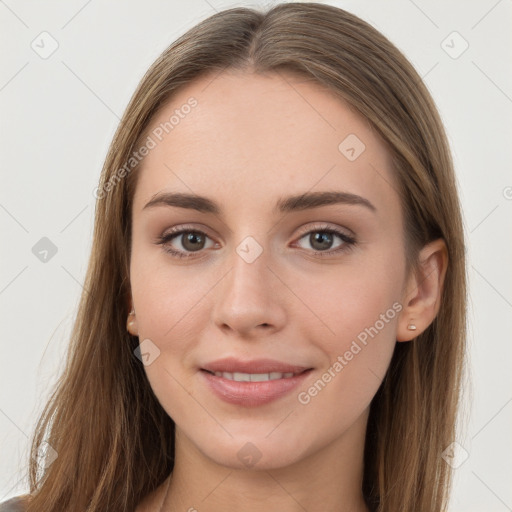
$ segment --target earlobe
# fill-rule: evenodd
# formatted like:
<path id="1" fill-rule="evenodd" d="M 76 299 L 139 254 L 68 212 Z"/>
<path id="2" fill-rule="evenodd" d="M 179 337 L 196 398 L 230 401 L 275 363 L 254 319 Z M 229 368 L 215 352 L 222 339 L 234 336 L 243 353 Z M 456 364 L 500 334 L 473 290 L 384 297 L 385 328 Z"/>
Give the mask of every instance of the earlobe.
<path id="1" fill-rule="evenodd" d="M 426 245 L 419 253 L 417 270 L 410 275 L 403 302 L 404 306 L 397 327 L 397 342 L 410 341 L 426 330 L 435 318 L 439 310 L 445 276 L 448 264 L 448 253 L 444 239 L 438 239 Z"/>
<path id="2" fill-rule="evenodd" d="M 138 330 L 136 317 L 134 308 L 132 306 L 132 308 L 128 315 L 126 326 L 127 330 L 130 334 L 134 336 L 138 336 Z"/>

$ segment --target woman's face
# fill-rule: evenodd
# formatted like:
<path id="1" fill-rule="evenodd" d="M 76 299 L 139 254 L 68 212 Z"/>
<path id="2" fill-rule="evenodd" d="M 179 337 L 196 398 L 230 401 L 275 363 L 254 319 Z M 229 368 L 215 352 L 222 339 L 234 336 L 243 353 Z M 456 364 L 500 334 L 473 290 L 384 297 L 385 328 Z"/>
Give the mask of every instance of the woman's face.
<path id="1" fill-rule="evenodd" d="M 270 468 L 289 465 L 330 446 L 363 440 L 369 405 L 387 369 L 395 345 L 399 315 L 405 296 L 405 256 L 402 215 L 387 148 L 363 117 L 316 84 L 289 74 L 266 76 L 238 73 L 205 76 L 181 91 L 152 121 L 133 204 L 133 223 L 130 277 L 138 332 L 147 376 L 158 400 L 175 423 L 180 437 L 208 458 L 225 466 Z"/>

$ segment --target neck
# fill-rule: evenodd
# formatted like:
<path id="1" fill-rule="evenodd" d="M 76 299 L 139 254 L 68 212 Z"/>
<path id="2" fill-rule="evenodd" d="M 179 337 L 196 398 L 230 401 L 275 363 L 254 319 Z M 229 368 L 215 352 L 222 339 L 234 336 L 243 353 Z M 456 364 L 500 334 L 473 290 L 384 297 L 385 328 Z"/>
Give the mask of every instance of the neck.
<path id="1" fill-rule="evenodd" d="M 327 512 L 368 512 L 362 494 L 363 460 L 367 413 L 365 413 L 341 437 L 320 448 L 312 447 L 311 454 L 286 467 L 271 467 L 263 469 L 237 469 L 220 465 L 200 452 L 176 425 L 176 452 L 175 463 L 167 493 L 163 501 L 161 512 L 180 510 L 192 512 L 196 511 L 221 512 L 240 509 L 249 512 L 261 511 L 261 503 L 265 502 L 265 508 L 285 512 Z"/>

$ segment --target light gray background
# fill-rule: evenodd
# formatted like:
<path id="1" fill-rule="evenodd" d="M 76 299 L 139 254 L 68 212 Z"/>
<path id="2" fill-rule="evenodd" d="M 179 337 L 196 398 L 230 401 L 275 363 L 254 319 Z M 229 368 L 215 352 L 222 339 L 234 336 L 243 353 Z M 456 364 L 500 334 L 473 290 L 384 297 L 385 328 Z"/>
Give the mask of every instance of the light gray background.
<path id="1" fill-rule="evenodd" d="M 199 0 L 186 2 L 153 0 L 145 2 L 123 1 L 16 2 L 0 0 L 0 43 L 3 50 L 0 73 L 1 147 L 0 225 L 1 229 L 0 300 L 1 327 L 0 392 L 0 501 L 28 490 L 25 480 L 29 441 L 38 414 L 60 372 L 90 252 L 95 201 L 92 195 L 113 133 L 130 97 L 146 69 L 169 44 L 188 29 L 217 10 L 237 6 L 259 7 L 264 3 Z M 452 147 L 464 211 L 468 247 L 471 302 L 469 314 L 471 373 L 472 384 L 466 387 L 467 426 L 458 441 L 470 456 L 456 471 L 451 511 L 512 511 L 512 462 L 511 310 L 512 304 L 511 269 L 512 179 L 511 170 L 512 94 L 512 6 L 510 0 L 453 1 L 389 0 L 325 1 L 348 10 L 373 24 L 403 51 L 423 77 L 440 110 Z M 47 30 L 60 46 L 49 58 L 43 60 L 30 45 L 42 45 L 40 33 Z M 44 264 L 31 251 L 42 237 L 49 237 L 59 251 Z M 456 31 L 470 46 L 455 59 L 464 42 L 451 32 Z"/>

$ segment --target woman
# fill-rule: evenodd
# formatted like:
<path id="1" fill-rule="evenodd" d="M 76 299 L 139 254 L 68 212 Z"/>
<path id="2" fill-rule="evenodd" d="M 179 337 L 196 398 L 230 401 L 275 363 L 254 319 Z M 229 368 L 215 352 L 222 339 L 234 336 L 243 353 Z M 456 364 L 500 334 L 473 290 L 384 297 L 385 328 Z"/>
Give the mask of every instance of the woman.
<path id="1" fill-rule="evenodd" d="M 203 21 L 172 44 L 149 69 L 130 102 L 110 148 L 99 185 L 92 254 L 73 335 L 67 367 L 38 424 L 30 464 L 30 494 L 20 510 L 54 512 L 65 510 L 109 511 L 232 510 L 441 511 L 447 508 L 451 474 L 441 455 L 453 441 L 465 342 L 465 261 L 461 215 L 448 143 L 434 102 L 412 65 L 385 37 L 359 18 L 335 7 L 311 3 L 279 4 L 265 13 L 245 8 L 228 9 Z"/>

